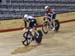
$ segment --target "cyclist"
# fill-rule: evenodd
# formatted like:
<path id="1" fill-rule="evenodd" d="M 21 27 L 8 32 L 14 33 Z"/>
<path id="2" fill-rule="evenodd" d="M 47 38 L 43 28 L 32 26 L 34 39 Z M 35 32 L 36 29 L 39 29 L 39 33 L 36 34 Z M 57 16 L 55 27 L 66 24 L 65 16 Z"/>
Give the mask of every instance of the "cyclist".
<path id="1" fill-rule="evenodd" d="M 54 19 L 55 21 L 56 15 L 55 10 L 49 7 L 50 6 L 45 6 L 44 10 L 45 8 L 45 17 L 43 18 L 47 18 L 50 24 L 51 24 L 52 21 L 53 23 L 53 25 L 54 27 L 51 26 L 54 31 L 55 29 L 55 24 Z"/>
<path id="2" fill-rule="evenodd" d="M 31 28 L 31 30 L 29 31 L 36 30 L 36 27 L 37 23 L 35 18 L 34 17 L 27 14 L 25 14 L 24 17 L 25 27 L 27 27 L 26 21 L 27 22 L 29 23 L 29 28 Z"/>

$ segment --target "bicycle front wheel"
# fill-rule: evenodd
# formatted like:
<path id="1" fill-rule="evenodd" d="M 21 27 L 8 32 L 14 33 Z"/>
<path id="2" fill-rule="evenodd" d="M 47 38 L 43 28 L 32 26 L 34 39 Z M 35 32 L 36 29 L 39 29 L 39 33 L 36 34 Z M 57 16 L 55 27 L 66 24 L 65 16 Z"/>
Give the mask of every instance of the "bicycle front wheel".
<path id="1" fill-rule="evenodd" d="M 33 37 L 31 32 L 26 32 L 23 34 L 24 40 L 23 42 L 22 40 L 23 45 L 27 46 L 31 43 L 32 39 L 32 37 Z"/>
<path id="2" fill-rule="evenodd" d="M 48 33 L 49 29 L 49 27 L 48 22 L 44 22 L 42 28 L 43 33 L 46 34 Z"/>

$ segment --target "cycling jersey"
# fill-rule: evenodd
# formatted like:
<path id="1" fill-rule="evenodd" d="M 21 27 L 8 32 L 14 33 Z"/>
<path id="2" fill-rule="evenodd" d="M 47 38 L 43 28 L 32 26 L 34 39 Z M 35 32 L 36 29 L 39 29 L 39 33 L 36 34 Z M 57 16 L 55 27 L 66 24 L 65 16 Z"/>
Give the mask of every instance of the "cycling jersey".
<path id="1" fill-rule="evenodd" d="M 36 19 L 32 16 L 27 16 L 27 18 L 25 18 L 29 23 L 29 27 L 31 27 L 32 28 L 36 26 Z"/>
<path id="2" fill-rule="evenodd" d="M 51 15 L 53 20 L 54 18 L 55 20 L 56 14 L 54 9 L 47 9 L 45 13 L 45 16 L 48 17 L 46 18 L 50 20 L 51 19 Z"/>

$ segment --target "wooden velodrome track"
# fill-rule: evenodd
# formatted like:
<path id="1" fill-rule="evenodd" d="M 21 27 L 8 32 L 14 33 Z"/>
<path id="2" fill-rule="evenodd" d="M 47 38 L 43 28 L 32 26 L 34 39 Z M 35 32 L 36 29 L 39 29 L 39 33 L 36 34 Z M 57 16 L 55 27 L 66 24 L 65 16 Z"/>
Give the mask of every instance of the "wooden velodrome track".
<path id="1" fill-rule="evenodd" d="M 25 31 L 19 30 L 20 31 L 6 32 L 0 33 L 0 56 L 75 56 L 75 22 L 73 21 L 71 22 L 65 23 L 60 25 L 60 29 L 59 32 L 55 33 L 56 32 L 51 31 L 46 35 L 44 35 L 43 40 L 41 44 L 42 45 L 38 45 L 34 42 L 33 42 L 27 47 L 23 46 L 21 42 L 23 38 L 22 35 L 24 32 Z M 65 18 L 64 20 L 66 20 Z"/>

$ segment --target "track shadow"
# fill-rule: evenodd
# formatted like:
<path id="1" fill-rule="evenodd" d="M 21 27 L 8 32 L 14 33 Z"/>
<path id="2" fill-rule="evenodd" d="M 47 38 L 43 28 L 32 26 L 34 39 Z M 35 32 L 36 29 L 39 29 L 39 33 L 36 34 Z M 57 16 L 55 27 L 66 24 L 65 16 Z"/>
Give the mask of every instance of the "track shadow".
<path id="1" fill-rule="evenodd" d="M 28 45 L 30 46 L 20 47 L 19 47 L 12 52 L 10 53 L 13 54 L 24 53 L 28 52 L 37 47 L 38 46 L 40 45 Z"/>

